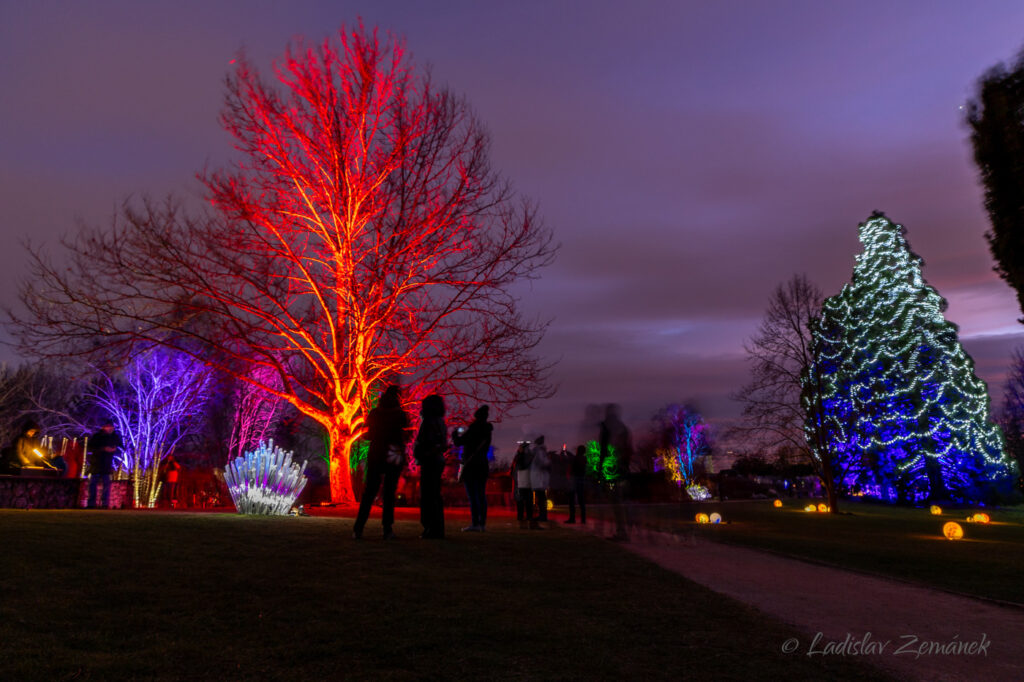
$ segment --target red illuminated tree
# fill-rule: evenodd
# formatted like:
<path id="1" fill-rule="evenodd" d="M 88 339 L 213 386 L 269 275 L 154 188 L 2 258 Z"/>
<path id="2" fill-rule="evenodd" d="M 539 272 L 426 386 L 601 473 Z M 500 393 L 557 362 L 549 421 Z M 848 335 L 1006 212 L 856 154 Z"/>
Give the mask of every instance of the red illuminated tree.
<path id="1" fill-rule="evenodd" d="M 506 408 L 550 394 L 545 368 L 532 353 L 546 325 L 521 318 L 510 287 L 552 261 L 555 246 L 535 213 L 488 164 L 488 136 L 465 101 L 434 85 L 407 57 L 403 44 L 390 36 L 383 40 L 359 26 L 315 47 L 299 42 L 288 48 L 268 81 L 243 57 L 228 78 L 222 121 L 240 153 L 234 166 L 202 175 L 213 210 L 202 216 L 187 216 L 175 202 L 126 206 L 109 230 L 86 230 L 68 241 L 72 268 L 54 266 L 39 250 L 33 250 L 34 274 L 22 293 L 29 314 L 12 316 L 22 348 L 44 354 L 83 352 L 98 339 L 106 346 L 153 340 L 189 353 L 285 401 L 321 424 L 330 436 L 332 499 L 353 501 L 347 455 L 362 432 L 370 404 L 384 383 L 402 380 L 410 401 L 434 391 L 448 396 L 457 411 L 479 401 Z"/>

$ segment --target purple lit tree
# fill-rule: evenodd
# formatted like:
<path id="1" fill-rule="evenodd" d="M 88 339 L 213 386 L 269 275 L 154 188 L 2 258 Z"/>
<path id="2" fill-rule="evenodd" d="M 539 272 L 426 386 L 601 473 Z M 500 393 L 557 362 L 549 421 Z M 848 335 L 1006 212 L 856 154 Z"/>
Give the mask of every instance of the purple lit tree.
<path id="1" fill-rule="evenodd" d="M 657 452 L 661 465 L 673 481 L 680 486 L 690 486 L 695 480 L 695 466 L 706 456 L 710 454 L 712 446 L 709 427 L 700 412 L 691 405 L 670 404 L 655 414 L 654 421 L 658 441 Z"/>
<path id="2" fill-rule="evenodd" d="M 161 347 L 154 346 L 137 353 L 127 366 L 116 372 L 101 372 L 92 397 L 98 406 L 108 414 L 123 438 L 125 449 L 116 464 L 119 468 L 132 473 L 134 482 L 133 497 L 136 506 L 154 507 L 159 494 L 158 470 L 161 460 L 173 451 L 184 438 L 197 432 L 202 423 L 203 407 L 209 398 L 212 383 L 210 370 L 193 358 Z"/>
<path id="3" fill-rule="evenodd" d="M 259 387 L 266 385 L 280 391 L 280 379 L 273 370 L 265 367 L 256 367 L 252 372 L 253 383 L 235 381 L 231 396 L 231 429 L 228 442 L 228 461 L 233 460 L 256 448 L 259 444 L 268 439 L 273 429 L 280 420 L 283 400 L 275 395 L 269 393 Z"/>

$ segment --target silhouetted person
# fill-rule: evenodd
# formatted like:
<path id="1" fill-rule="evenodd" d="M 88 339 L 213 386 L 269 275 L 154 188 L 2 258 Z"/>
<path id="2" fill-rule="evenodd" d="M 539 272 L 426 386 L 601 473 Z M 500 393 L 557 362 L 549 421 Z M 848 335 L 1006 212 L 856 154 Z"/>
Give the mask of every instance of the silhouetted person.
<path id="1" fill-rule="evenodd" d="M 471 525 L 462 529 L 464 531 L 485 531 L 487 511 L 486 486 L 489 471 L 488 456 L 491 445 L 493 426 L 488 422 L 489 408 L 486 404 L 476 410 L 473 421 L 463 434 L 456 432 L 453 436 L 454 443 L 462 447 L 462 479 L 466 489 L 471 511 Z"/>
<path id="2" fill-rule="evenodd" d="M 580 509 L 580 523 L 585 525 L 586 521 L 585 492 L 586 460 L 586 446 L 580 444 L 570 459 L 569 464 L 569 477 L 570 481 L 569 496 L 569 516 L 566 522 L 571 524 L 576 522 L 575 510 L 577 502 Z"/>
<path id="3" fill-rule="evenodd" d="M 441 490 L 442 475 L 445 465 L 445 454 L 448 449 L 447 430 L 444 419 L 445 407 L 442 396 L 434 394 L 423 399 L 421 410 L 421 424 L 415 441 L 413 454 L 420 468 L 420 499 L 421 523 L 424 529 L 421 537 L 425 539 L 441 539 L 445 536 L 443 505 Z"/>
<path id="4" fill-rule="evenodd" d="M 393 539 L 395 493 L 398 481 L 405 464 L 405 448 L 408 437 L 409 420 L 400 403 L 398 386 L 390 385 L 382 395 L 378 404 L 367 416 L 367 429 L 369 444 L 365 485 L 353 532 L 353 539 L 360 539 L 374 501 L 383 481 L 382 504 L 383 539 Z"/>
<path id="5" fill-rule="evenodd" d="M 544 436 L 540 436 L 536 439 L 533 452 L 533 456 L 530 467 L 530 479 L 537 507 L 537 522 L 548 522 L 546 492 L 550 482 L 550 455 L 547 450 Z M 532 523 L 530 527 L 536 527 Z"/>
<path id="6" fill-rule="evenodd" d="M 102 480 L 103 486 L 102 508 L 109 508 L 111 488 L 111 475 L 114 469 L 114 461 L 118 450 L 124 446 L 120 434 L 116 433 L 112 421 L 106 420 L 100 430 L 89 439 L 90 454 L 88 465 L 90 477 L 88 504 L 88 508 L 96 508 L 96 492 L 97 486 Z"/>
<path id="7" fill-rule="evenodd" d="M 609 490 L 616 522 L 616 531 L 612 539 L 622 541 L 628 541 L 628 527 L 624 502 L 627 484 L 627 479 L 632 452 L 632 444 L 630 432 L 621 419 L 619 405 L 609 403 L 606 407 L 605 418 L 599 427 L 600 471 L 605 480 Z"/>
<path id="8" fill-rule="evenodd" d="M 533 521 L 533 505 L 530 475 L 530 465 L 532 458 L 532 449 L 529 442 L 520 442 L 513 460 L 510 472 L 514 483 L 514 496 L 516 504 L 517 518 L 521 528 L 526 528 L 528 523 Z"/>
<path id="9" fill-rule="evenodd" d="M 182 467 L 173 454 L 166 457 L 161 465 L 161 472 L 164 484 L 163 491 L 169 507 L 176 508 L 178 482 Z"/>

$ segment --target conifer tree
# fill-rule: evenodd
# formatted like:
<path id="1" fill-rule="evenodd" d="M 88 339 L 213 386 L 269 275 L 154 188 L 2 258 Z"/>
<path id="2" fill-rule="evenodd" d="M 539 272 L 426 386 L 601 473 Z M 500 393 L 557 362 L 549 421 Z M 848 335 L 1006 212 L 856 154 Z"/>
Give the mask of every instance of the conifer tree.
<path id="1" fill-rule="evenodd" d="M 819 387 L 825 440 L 819 444 L 808 438 L 818 457 L 831 459 L 843 473 L 843 484 L 885 500 L 914 501 L 925 499 L 968 501 L 982 498 L 986 484 L 1011 472 L 1012 463 L 1005 457 L 1002 435 L 990 418 L 988 388 L 975 374 L 973 361 L 959 343 L 957 326 L 943 318 L 946 302 L 921 276 L 922 259 L 911 251 L 904 237 L 905 229 L 877 212 L 859 226 L 859 238 L 865 250 L 856 259 L 852 279 L 838 294 L 825 300 L 820 321 L 814 325 L 814 359 L 804 381 Z"/>

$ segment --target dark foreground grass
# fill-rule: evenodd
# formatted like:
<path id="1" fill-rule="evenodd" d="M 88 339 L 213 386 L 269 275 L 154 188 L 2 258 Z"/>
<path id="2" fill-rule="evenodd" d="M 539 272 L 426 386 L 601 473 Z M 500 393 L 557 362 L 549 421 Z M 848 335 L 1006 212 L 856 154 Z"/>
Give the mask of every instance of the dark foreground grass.
<path id="1" fill-rule="evenodd" d="M 927 510 L 857 502 L 843 502 L 842 514 L 824 514 L 803 512 L 807 500 L 786 500 L 784 508 L 776 509 L 767 501 L 708 503 L 697 505 L 662 505 L 630 508 L 634 522 L 671 532 L 698 533 L 706 538 L 774 551 L 972 595 L 1024 604 L 1024 580 L 1020 571 L 1024 565 L 1024 511 L 1011 509 L 987 510 L 994 522 L 988 525 L 966 523 L 967 510 L 945 510 L 941 516 L 933 516 Z M 965 532 L 965 540 L 949 541 L 940 534 L 944 522 L 959 521 Z M 717 526 L 694 524 L 694 512 L 720 512 L 727 523 Z"/>
<path id="2" fill-rule="evenodd" d="M 413 523 L 398 523 L 399 541 L 350 540 L 351 520 L 323 518 L 249 518 L 232 515 L 0 510 L 0 679 L 476 679 L 788 679 L 880 679 L 879 672 L 839 658 L 784 656 L 779 647 L 793 632 L 749 608 L 648 563 L 606 541 L 564 530 L 532 532 L 500 528 L 485 534 L 454 534 L 443 542 L 420 541 Z"/>

